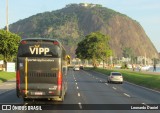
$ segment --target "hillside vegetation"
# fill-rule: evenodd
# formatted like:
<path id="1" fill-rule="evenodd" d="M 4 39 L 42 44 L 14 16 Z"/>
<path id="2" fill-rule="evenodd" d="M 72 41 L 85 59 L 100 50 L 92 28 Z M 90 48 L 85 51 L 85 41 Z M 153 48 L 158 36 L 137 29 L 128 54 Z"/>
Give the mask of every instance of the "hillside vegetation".
<path id="1" fill-rule="evenodd" d="M 19 21 L 10 25 L 10 30 L 13 32 L 20 34 L 23 38 L 34 37 L 44 37 L 57 38 L 62 42 L 69 53 L 74 57 L 75 55 L 75 50 L 79 41 L 81 41 L 84 37 L 92 32 L 94 32 L 98 31 L 104 34 L 105 35 L 109 35 L 111 38 L 109 43 L 112 50 L 113 50 L 114 56 L 118 57 L 122 57 L 123 55 L 123 50 L 126 48 L 131 48 L 134 56 L 144 56 L 145 52 L 148 57 L 153 58 L 157 52 L 157 51 L 152 43 L 139 23 L 125 15 L 110 9 L 103 7 L 99 5 L 90 4 L 86 6 L 83 4 L 71 4 L 59 10 L 48 12 L 40 13 Z"/>

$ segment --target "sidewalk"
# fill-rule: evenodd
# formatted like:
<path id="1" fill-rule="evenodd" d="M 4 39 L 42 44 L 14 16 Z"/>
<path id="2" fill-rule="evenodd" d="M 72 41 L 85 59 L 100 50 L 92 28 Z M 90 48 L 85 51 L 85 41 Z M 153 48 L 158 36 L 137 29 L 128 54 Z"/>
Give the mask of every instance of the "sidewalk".
<path id="1" fill-rule="evenodd" d="M 159 75 L 160 75 L 160 72 L 156 72 L 148 71 L 143 71 L 143 70 L 139 72 L 138 70 L 133 71 L 131 68 L 129 71 L 140 73 L 146 74 Z"/>
<path id="2" fill-rule="evenodd" d="M 140 73 L 148 74 L 159 75 L 160 75 L 160 72 L 153 72 L 141 71 Z"/>
<path id="3" fill-rule="evenodd" d="M 16 78 L 9 80 L 6 82 L 0 83 L 0 95 L 8 91 L 16 88 L 15 79 Z"/>
<path id="4" fill-rule="evenodd" d="M 122 70 L 126 70 L 127 71 L 140 73 L 146 74 L 159 75 L 160 75 L 160 72 L 156 72 L 148 71 L 140 71 L 140 72 L 137 70 L 133 71 L 132 69 L 119 69 Z"/>

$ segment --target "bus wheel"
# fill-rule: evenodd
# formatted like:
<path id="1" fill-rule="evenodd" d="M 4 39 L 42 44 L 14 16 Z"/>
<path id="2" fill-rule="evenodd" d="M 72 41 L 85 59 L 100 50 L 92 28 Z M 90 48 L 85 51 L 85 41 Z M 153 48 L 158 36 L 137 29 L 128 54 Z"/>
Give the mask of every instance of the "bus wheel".
<path id="1" fill-rule="evenodd" d="M 35 100 L 34 99 L 24 98 L 23 99 L 24 104 L 33 104 Z"/>
<path id="2" fill-rule="evenodd" d="M 23 98 L 23 100 L 24 104 L 28 104 L 30 100 L 27 98 Z"/>
<path id="3" fill-rule="evenodd" d="M 64 100 L 65 93 L 63 89 L 63 91 L 61 96 L 58 100 L 59 102 L 63 102 Z"/>
<path id="4" fill-rule="evenodd" d="M 59 99 L 60 102 L 63 102 L 64 100 L 64 92 L 61 97 Z"/>

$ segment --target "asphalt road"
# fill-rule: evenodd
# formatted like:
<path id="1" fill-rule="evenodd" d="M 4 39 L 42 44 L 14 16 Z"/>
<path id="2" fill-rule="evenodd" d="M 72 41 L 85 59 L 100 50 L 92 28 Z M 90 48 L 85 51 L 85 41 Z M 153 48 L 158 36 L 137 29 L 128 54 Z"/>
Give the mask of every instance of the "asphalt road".
<path id="1" fill-rule="evenodd" d="M 125 82 L 122 84 L 108 84 L 107 81 L 106 77 L 102 74 L 96 72 L 90 71 L 82 71 L 84 70 L 77 71 L 73 71 L 71 68 L 68 72 L 68 89 L 63 103 L 59 103 L 50 101 L 41 101 L 39 102 L 47 105 L 52 103 L 54 107 L 58 104 L 62 104 L 69 105 L 74 109 L 74 105 L 77 105 L 78 109 L 83 109 L 81 110 L 49 110 L 46 112 L 53 113 L 100 113 L 98 112 L 105 113 L 136 113 L 134 112 L 141 113 L 159 113 L 159 110 L 95 110 L 97 105 L 98 107 L 100 103 L 100 105 L 105 106 L 106 104 L 110 105 L 113 104 L 112 109 L 116 109 L 117 105 L 125 104 L 127 106 L 131 104 L 138 104 L 145 107 L 150 104 L 160 104 L 160 93 L 134 85 L 129 83 Z M 16 97 L 15 85 L 15 81 L 11 81 L 10 83 L 5 83 L 5 85 L 0 84 L 0 96 L 0 103 L 3 104 L 21 104 L 25 106 L 23 103 L 23 100 Z M 45 111 L 0 111 L 0 113 L 15 113 L 19 112 L 24 113 L 38 113 L 42 112 L 43 113 Z M 94 105 L 89 109 L 91 110 L 82 110 L 88 105 Z"/>

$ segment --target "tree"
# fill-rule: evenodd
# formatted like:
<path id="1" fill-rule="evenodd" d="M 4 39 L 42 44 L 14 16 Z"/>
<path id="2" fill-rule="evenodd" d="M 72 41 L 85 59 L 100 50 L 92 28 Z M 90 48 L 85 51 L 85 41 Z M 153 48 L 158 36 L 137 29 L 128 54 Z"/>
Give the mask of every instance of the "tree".
<path id="1" fill-rule="evenodd" d="M 131 63 L 135 62 L 136 60 L 136 58 L 133 52 L 133 49 L 129 47 L 125 47 L 123 50 L 123 56 L 126 58 L 131 58 Z"/>
<path id="2" fill-rule="evenodd" d="M 123 49 L 123 55 L 125 58 L 129 58 L 132 54 L 132 48 L 126 47 Z"/>
<path id="3" fill-rule="evenodd" d="M 94 67 L 95 66 L 96 66 L 98 60 L 102 60 L 104 61 L 108 57 L 110 56 L 112 52 L 109 46 L 109 36 L 104 35 L 99 32 L 92 32 L 92 33 L 86 36 L 82 41 L 78 43 L 78 46 L 76 50 L 76 54 L 78 58 L 85 59 L 92 59 Z"/>
<path id="4" fill-rule="evenodd" d="M 0 53 L 3 57 L 4 62 L 11 61 L 13 61 L 13 58 L 16 54 L 18 49 L 18 45 L 20 41 L 21 37 L 13 33 L 5 31 L 6 30 L 0 30 Z"/>

